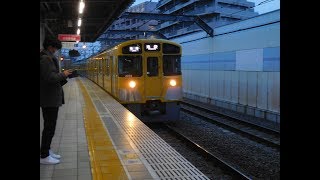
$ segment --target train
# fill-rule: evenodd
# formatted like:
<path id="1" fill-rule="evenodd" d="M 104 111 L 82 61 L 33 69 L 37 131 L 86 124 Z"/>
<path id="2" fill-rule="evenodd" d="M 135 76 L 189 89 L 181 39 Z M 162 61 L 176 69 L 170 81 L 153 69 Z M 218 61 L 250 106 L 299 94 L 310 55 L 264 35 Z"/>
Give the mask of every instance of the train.
<path id="1" fill-rule="evenodd" d="M 143 121 L 153 122 L 158 121 L 175 121 L 180 119 L 180 102 L 182 99 L 182 83 L 181 60 L 182 49 L 180 44 L 168 40 L 158 39 L 137 39 L 120 43 L 93 56 L 87 59 L 78 73 L 94 82 L 107 92 L 136 116 Z"/>

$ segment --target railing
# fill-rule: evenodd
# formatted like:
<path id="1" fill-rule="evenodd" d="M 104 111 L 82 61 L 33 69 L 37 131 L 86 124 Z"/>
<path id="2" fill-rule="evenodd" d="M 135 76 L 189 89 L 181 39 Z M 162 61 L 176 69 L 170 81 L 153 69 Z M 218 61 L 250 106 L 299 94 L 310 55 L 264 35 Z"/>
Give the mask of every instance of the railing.
<path id="1" fill-rule="evenodd" d="M 254 3 L 253 2 L 249 2 L 242 0 L 218 0 L 218 2 L 220 2 L 230 4 L 237 5 L 241 6 L 250 7 L 254 6 Z"/>
<path id="2" fill-rule="evenodd" d="M 157 30 L 165 28 L 177 23 L 176 21 L 170 21 L 163 23 L 157 26 L 156 27 Z"/>
<path id="3" fill-rule="evenodd" d="M 168 33 L 165 33 L 166 36 L 170 38 L 171 37 L 172 37 L 184 34 L 195 31 L 201 30 L 201 28 L 195 24 L 192 25 L 178 30 L 175 30 Z"/>
<path id="4" fill-rule="evenodd" d="M 180 9 L 196 2 L 200 0 L 191 0 L 187 2 L 182 4 L 179 4 L 168 10 L 163 13 L 165 14 L 170 14 Z"/>
<path id="5" fill-rule="evenodd" d="M 161 0 L 161 2 L 160 0 L 156 6 L 156 8 L 159 8 L 166 4 L 170 2 L 172 0 Z"/>
<path id="6" fill-rule="evenodd" d="M 213 13 L 217 12 L 216 11 L 215 12 L 216 8 L 215 6 L 200 6 L 202 7 L 197 7 L 195 10 L 189 11 L 184 14 L 189 15 L 195 15 L 193 14 L 200 15 Z"/>

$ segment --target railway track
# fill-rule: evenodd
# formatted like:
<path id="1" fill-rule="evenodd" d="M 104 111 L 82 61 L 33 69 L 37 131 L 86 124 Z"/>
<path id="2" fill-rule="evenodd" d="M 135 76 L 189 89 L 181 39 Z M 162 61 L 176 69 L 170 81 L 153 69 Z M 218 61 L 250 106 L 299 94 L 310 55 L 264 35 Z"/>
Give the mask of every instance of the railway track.
<path id="1" fill-rule="evenodd" d="M 258 125 L 251 122 L 245 121 L 238 118 L 217 112 L 207 107 L 205 107 L 199 103 L 195 103 L 184 99 L 181 103 L 181 110 L 205 120 L 211 123 L 213 123 L 219 126 L 234 132 L 242 135 L 250 139 L 255 141 L 277 149 L 278 151 L 280 148 L 280 132 L 276 130 Z"/>
<path id="2" fill-rule="evenodd" d="M 189 155 L 183 154 L 188 159 L 193 159 L 199 162 L 190 162 L 192 163 L 205 164 L 212 163 L 215 165 L 210 165 L 209 167 L 205 165 L 200 165 L 199 170 L 203 171 L 211 179 L 218 179 L 225 176 L 225 179 L 251 179 L 247 175 L 221 159 L 216 155 L 210 152 L 205 148 L 196 143 L 173 127 L 167 124 L 160 123 L 156 125 L 154 124 L 147 125 L 154 131 L 161 136 L 163 136 L 166 141 L 171 141 L 172 137 L 168 137 L 168 135 L 164 135 L 164 131 L 168 132 L 171 135 L 175 137 L 181 141 L 174 140 L 174 145 L 170 144 L 174 147 L 179 147 L 179 148 L 183 147 L 180 142 L 184 143 L 191 151 L 196 152 L 196 155 Z M 181 150 L 180 148 L 181 153 L 185 152 L 190 150 Z M 203 158 L 199 160 L 199 154 Z M 189 157 L 191 156 L 198 156 L 196 157 Z M 163 129 L 159 131 L 159 128 Z M 217 176 L 216 172 L 219 172 Z M 175 149 L 178 151 L 180 149 Z M 214 167 L 218 167 L 218 169 Z"/>

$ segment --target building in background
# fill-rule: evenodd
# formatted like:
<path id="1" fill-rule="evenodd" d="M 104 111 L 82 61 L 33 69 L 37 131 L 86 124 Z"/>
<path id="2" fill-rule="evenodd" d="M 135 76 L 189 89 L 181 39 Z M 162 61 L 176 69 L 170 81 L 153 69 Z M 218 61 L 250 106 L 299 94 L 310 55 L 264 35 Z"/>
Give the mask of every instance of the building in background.
<path id="1" fill-rule="evenodd" d="M 253 9 L 254 3 L 243 0 L 160 0 L 157 5 L 157 8 L 161 14 L 186 15 L 197 15 L 212 28 L 214 28 L 231 23 L 249 18 L 258 15 Z M 201 31 L 201 29 L 198 25 L 193 22 L 163 22 L 157 26 L 157 30 L 158 30 L 168 38 L 172 38 L 186 34 L 194 32 Z"/>
<path id="2" fill-rule="evenodd" d="M 152 31 L 156 30 L 156 26 L 158 25 L 158 21 L 157 20 L 153 20 L 133 19 L 129 19 L 121 18 L 117 20 L 111 25 L 110 31 L 111 30 L 126 30 L 128 31 L 133 30 L 148 31 Z M 156 8 L 157 2 L 152 2 L 148 1 L 131 7 L 126 11 L 129 12 L 137 12 L 154 13 L 158 13 L 158 11 Z M 146 36 L 142 35 L 137 35 L 133 36 L 129 34 L 121 35 L 114 34 L 116 35 L 109 34 L 109 38 L 135 39 L 146 38 Z"/>

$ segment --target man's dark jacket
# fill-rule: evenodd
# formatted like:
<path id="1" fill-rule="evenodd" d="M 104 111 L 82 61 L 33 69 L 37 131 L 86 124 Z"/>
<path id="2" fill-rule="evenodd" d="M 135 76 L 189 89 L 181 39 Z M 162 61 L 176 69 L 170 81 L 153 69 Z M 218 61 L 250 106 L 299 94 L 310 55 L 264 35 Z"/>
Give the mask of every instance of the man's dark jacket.
<path id="1" fill-rule="evenodd" d="M 58 107 L 64 104 L 64 95 L 62 87 L 62 85 L 66 83 L 66 77 L 63 73 L 59 73 L 59 67 L 57 58 L 55 58 L 53 54 L 48 51 L 44 50 L 40 53 L 40 107 Z"/>

